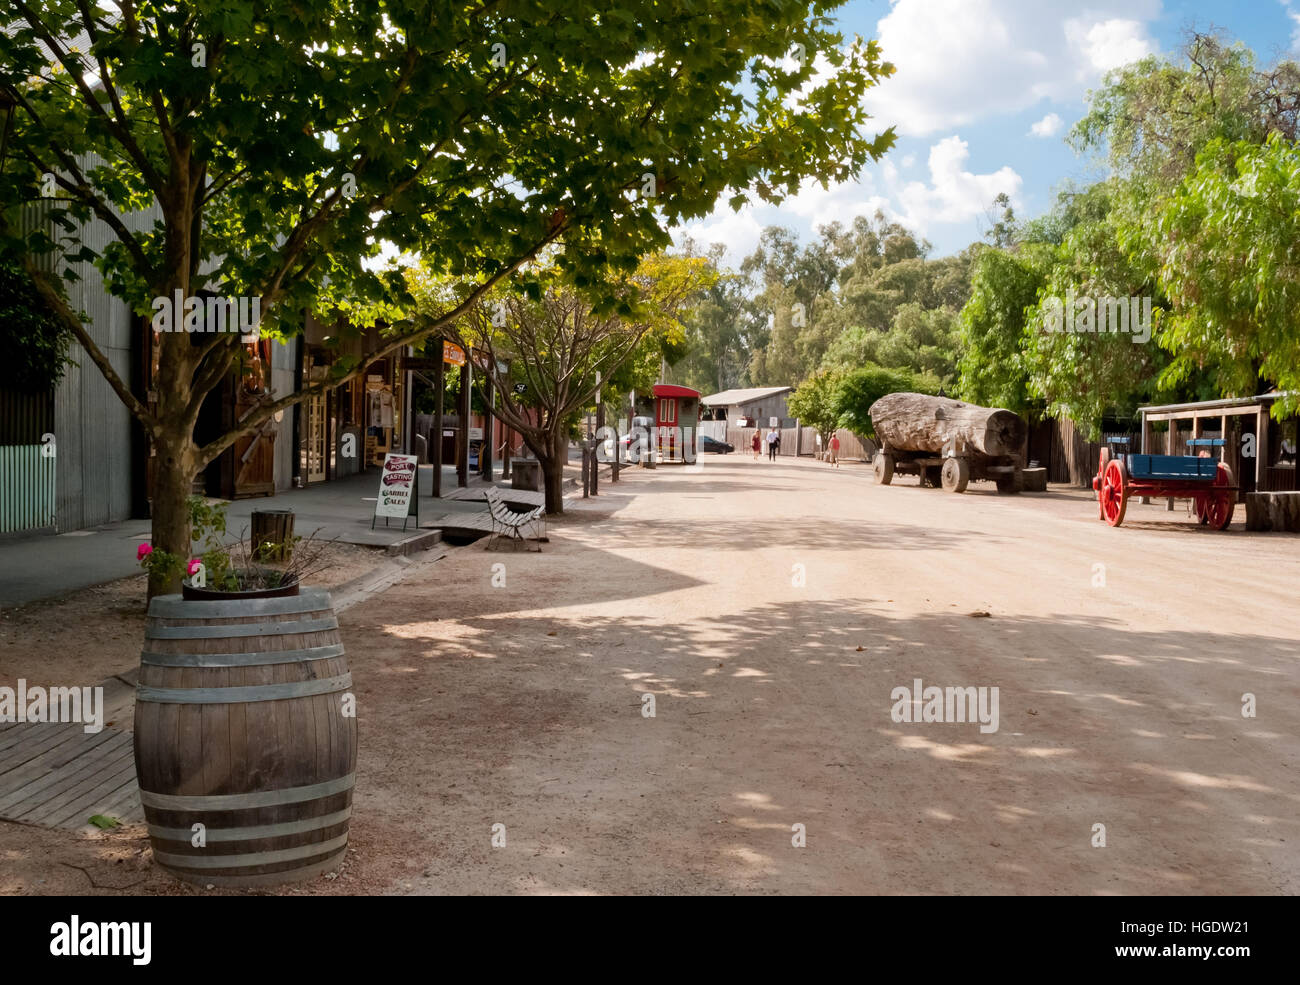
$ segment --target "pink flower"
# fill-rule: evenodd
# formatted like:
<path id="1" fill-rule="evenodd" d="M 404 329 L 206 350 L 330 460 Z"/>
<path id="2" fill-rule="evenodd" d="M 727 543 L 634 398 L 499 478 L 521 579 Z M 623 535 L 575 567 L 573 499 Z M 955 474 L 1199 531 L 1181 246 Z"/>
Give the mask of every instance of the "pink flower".
<path id="1" fill-rule="evenodd" d="M 202 565 L 201 560 L 197 558 L 193 558 L 189 560 L 187 568 L 187 574 L 191 576 L 195 575 L 198 572 Z"/>
<path id="2" fill-rule="evenodd" d="M 138 546 L 137 555 L 137 561 L 143 561 L 146 556 L 151 553 L 153 549 L 151 545 L 147 543 L 143 543 Z"/>

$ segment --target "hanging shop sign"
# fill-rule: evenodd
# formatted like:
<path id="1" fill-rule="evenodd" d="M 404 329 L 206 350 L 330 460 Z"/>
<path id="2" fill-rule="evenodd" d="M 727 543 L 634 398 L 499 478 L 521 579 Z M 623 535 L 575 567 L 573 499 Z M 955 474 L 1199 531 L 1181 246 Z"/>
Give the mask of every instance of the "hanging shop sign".
<path id="1" fill-rule="evenodd" d="M 463 348 L 449 341 L 444 341 L 443 346 L 443 356 L 444 362 L 457 366 L 463 366 L 466 361 L 466 355 Z"/>

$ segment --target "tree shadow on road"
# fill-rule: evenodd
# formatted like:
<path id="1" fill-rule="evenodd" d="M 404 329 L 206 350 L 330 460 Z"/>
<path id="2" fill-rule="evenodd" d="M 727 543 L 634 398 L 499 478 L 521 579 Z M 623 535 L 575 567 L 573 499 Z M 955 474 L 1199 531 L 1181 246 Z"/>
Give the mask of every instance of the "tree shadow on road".
<path id="1" fill-rule="evenodd" d="M 543 887 L 604 892 L 702 891 L 1043 893 L 1295 893 L 1298 797 L 1289 766 L 1296 755 L 1297 641 L 1259 634 L 1134 630 L 1118 620 L 938 612 L 900 619 L 880 600 L 788 601 L 702 618 L 676 619 L 646 596 L 620 594 L 628 584 L 687 584 L 691 579 L 624 560 L 587 593 L 543 614 L 522 614 L 518 598 L 453 599 L 454 630 L 385 618 L 380 650 L 360 648 L 354 666 L 359 682 L 402 668 L 407 694 L 442 694 L 425 706 L 392 707 L 396 695 L 379 690 L 370 703 L 384 709 L 389 751 L 419 746 L 421 735 L 439 736 L 437 774 L 458 777 L 466 811 L 479 817 L 494 802 L 509 801 L 523 825 L 534 814 L 549 819 L 531 868 Z M 1000 688 L 998 731 L 984 734 L 976 723 L 895 723 L 891 691 L 918 678 L 927 685 Z M 613 846 L 628 850 L 630 863 L 572 881 L 551 859 L 587 859 Z M 519 888 L 520 872 L 504 862 L 495 889 Z M 1257 698 L 1259 718 L 1242 718 L 1243 693 Z M 808 848 L 791 846 L 793 824 L 806 825 Z M 655 718 L 644 718 L 645 695 L 655 696 Z M 1094 847 L 1098 824 L 1105 825 L 1106 848 Z M 598 804 L 581 797 L 580 790 L 601 791 Z M 399 772 L 373 782 L 402 783 Z M 614 611 L 598 603 L 628 600 Z"/>

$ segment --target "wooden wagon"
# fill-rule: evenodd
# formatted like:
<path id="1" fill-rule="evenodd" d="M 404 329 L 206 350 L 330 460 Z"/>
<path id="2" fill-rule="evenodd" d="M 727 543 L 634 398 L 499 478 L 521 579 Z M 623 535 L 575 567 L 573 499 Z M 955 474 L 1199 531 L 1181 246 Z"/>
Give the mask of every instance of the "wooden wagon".
<path id="1" fill-rule="evenodd" d="M 1114 446 L 1100 450 L 1098 472 L 1092 483 L 1097 495 L 1100 518 L 1113 527 L 1123 522 L 1128 502 L 1133 496 L 1172 499 L 1192 499 L 1199 522 L 1220 531 L 1228 526 L 1233 516 L 1237 491 L 1230 466 L 1213 458 L 1208 448 L 1193 456 L 1135 454 L 1127 451 L 1128 438 L 1111 438 L 1109 444 Z M 1224 446 L 1224 439 L 1191 439 L 1188 446 Z"/>
<path id="2" fill-rule="evenodd" d="M 917 474 L 922 484 L 961 494 L 972 480 L 994 480 L 1000 493 L 1019 493 L 1023 488 L 1023 449 L 1027 432 L 1020 416 L 1003 409 L 981 407 L 949 398 L 912 393 L 894 393 L 878 399 L 868 411 L 882 447 L 873 460 L 874 477 L 881 486 L 890 484 L 895 474 Z"/>

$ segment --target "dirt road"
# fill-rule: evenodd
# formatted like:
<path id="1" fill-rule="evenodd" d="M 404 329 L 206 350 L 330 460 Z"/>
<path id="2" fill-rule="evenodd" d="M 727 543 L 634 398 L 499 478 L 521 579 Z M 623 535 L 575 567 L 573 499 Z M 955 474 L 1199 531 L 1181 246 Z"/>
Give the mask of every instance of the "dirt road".
<path id="1" fill-rule="evenodd" d="M 1206 530 L 1161 506 L 1134 507 L 1123 529 L 1105 527 L 1085 491 L 1002 498 L 981 482 L 963 497 L 916 487 L 913 479 L 877 488 L 866 468 L 711 457 L 699 473 L 638 471 L 588 506 L 617 512 L 598 523 L 584 510 L 563 520 L 542 556 L 468 550 L 439 563 L 436 586 L 407 582 L 349 613 L 344 627 L 365 710 L 355 836 L 359 889 L 415 892 L 1074 893 L 1293 893 L 1300 889 L 1300 635 L 1295 538 Z M 922 686 L 999 688 L 997 731 L 972 723 L 894 722 L 892 690 Z M 1255 695 L 1256 718 L 1242 717 L 1245 694 Z M 504 564 L 505 587 L 491 586 L 496 562 Z M 505 847 L 491 847 L 495 824 L 504 825 Z"/>
<path id="2" fill-rule="evenodd" d="M 461 549 L 341 616 L 359 702 L 361 745 L 350 860 L 342 877 L 291 891 L 315 893 L 1294 893 L 1300 890 L 1300 617 L 1295 537 L 1206 530 L 1161 506 L 1132 506 L 1123 529 L 1106 528 L 1084 490 L 1002 498 L 981 482 L 962 497 L 916 486 L 914 478 L 877 488 L 866 467 L 711 456 L 701 471 L 637 470 L 555 524 L 543 555 Z M 6 824 L 0 854 L 19 870 L 18 891 L 85 892 L 87 878 L 108 891 L 190 893 L 149 866 L 142 829 L 110 832 L 101 843 Z M 891 692 L 921 687 L 998 688 L 997 722 L 894 721 L 898 709 L 925 711 Z M 1255 717 L 1243 717 L 1243 695 L 1254 695 Z"/>

